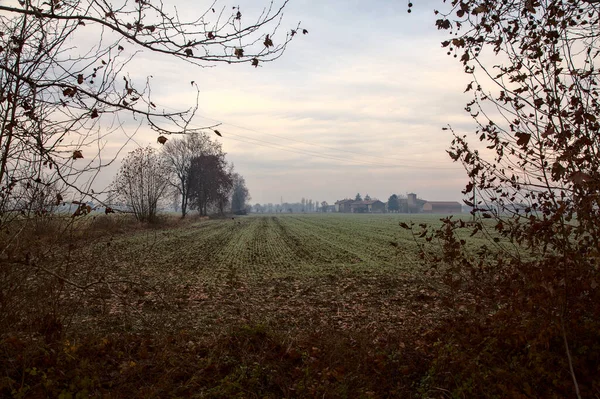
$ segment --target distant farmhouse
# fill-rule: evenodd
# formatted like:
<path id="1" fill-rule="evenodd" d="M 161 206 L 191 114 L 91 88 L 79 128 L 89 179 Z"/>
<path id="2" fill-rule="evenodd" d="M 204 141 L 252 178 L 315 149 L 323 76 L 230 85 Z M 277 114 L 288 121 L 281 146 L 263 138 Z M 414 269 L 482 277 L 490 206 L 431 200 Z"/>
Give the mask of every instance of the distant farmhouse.
<path id="1" fill-rule="evenodd" d="M 462 213 L 462 206 L 459 202 L 451 201 L 428 201 L 418 198 L 416 194 L 411 193 L 405 198 L 398 198 L 398 213 L 419 213 L 442 214 L 455 214 Z M 332 212 L 347 213 L 384 213 L 389 212 L 388 204 L 378 200 L 362 200 L 358 201 L 350 199 L 343 199 L 335 202 L 334 209 L 331 209 Z"/>
<path id="2" fill-rule="evenodd" d="M 353 201 L 350 205 L 350 213 L 384 213 L 386 210 L 386 204 L 378 200 L 364 200 L 362 201 Z"/>
<path id="3" fill-rule="evenodd" d="M 355 202 L 354 200 L 349 199 L 346 199 L 342 200 L 336 201 L 335 206 L 335 211 L 337 212 L 346 213 L 350 213 L 351 211 L 351 204 Z"/>
<path id="4" fill-rule="evenodd" d="M 400 208 L 399 212 L 404 213 L 420 213 L 426 201 L 418 198 L 415 193 L 408 194 L 406 199 L 399 199 Z"/>

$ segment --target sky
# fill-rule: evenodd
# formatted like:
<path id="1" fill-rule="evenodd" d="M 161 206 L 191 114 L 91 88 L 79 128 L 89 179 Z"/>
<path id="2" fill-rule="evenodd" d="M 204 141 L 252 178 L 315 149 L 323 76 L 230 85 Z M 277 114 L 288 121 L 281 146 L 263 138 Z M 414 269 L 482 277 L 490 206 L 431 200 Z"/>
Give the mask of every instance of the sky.
<path id="1" fill-rule="evenodd" d="M 195 92 L 189 82 L 194 80 L 200 89 L 199 108 L 193 124 L 198 127 L 221 123 L 222 138 L 215 136 L 238 172 L 244 176 L 254 203 L 298 202 L 302 198 L 331 203 L 360 193 L 385 201 L 392 194 L 414 193 L 426 200 L 461 200 L 467 177 L 460 165 L 452 163 L 446 152 L 452 139 L 451 133 L 441 128 L 450 124 L 459 135 L 474 132 L 474 124 L 463 108 L 472 97 L 463 91 L 470 80 L 457 60 L 447 55 L 440 42 L 447 39 L 447 33 L 436 31 L 433 9 L 446 6 L 441 0 L 416 0 L 409 15 L 407 2 L 376 0 L 291 0 L 285 11 L 281 29 L 291 29 L 299 22 L 310 33 L 296 36 L 280 59 L 255 68 L 248 64 L 229 65 L 219 64 L 211 68 L 200 68 L 175 59 L 146 52 L 139 53 L 129 67 L 129 73 L 140 79 L 151 74 L 155 103 L 166 110 L 185 109 L 195 104 Z M 152 145 L 158 148 L 157 134 L 142 127 L 119 157 L 138 146 Z M 236 1 L 245 15 L 260 11 L 266 2 L 259 0 Z M 193 14 L 198 3 L 177 0 L 177 7 Z M 118 167 L 118 162 L 105 170 L 98 184 L 108 182 Z M 106 146 L 109 152 L 119 147 L 121 141 Z"/>

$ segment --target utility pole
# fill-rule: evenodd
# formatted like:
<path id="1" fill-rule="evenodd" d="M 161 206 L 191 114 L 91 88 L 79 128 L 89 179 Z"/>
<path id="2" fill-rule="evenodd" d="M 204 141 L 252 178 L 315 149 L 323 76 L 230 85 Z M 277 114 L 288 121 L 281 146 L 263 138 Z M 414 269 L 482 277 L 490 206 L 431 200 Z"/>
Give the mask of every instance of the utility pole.
<path id="1" fill-rule="evenodd" d="M 477 205 L 476 202 L 476 184 L 474 176 L 473 179 L 473 216 L 473 223 L 475 220 L 475 209 Z"/>

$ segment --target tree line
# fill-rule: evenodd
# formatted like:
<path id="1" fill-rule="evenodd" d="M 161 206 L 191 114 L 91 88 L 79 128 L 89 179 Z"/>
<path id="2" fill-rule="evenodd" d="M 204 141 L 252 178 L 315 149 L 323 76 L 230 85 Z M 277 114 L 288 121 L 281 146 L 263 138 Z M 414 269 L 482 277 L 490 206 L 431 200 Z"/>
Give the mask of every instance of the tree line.
<path id="1" fill-rule="evenodd" d="M 267 203 L 263 204 L 259 203 L 255 203 L 249 210 L 256 213 L 303 213 L 328 212 L 330 204 L 326 201 L 320 202 L 316 200 L 302 198 L 300 202 L 292 202 L 294 203 L 283 202 L 279 204 Z M 407 198 L 403 195 L 392 194 L 388 200 L 388 210 L 394 212 L 408 212 L 406 201 L 402 202 L 400 199 Z M 363 198 L 359 192 L 355 197 L 355 201 L 363 201 Z M 367 194 L 364 198 L 365 202 L 373 199 Z"/>
<path id="2" fill-rule="evenodd" d="M 263 204 L 257 203 L 252 206 L 250 210 L 256 213 L 305 213 L 322 212 L 323 206 L 327 207 L 327 202 L 323 201 L 322 204 L 315 200 L 302 198 L 300 202 L 283 202 L 279 204 L 267 203 Z"/>
<path id="3" fill-rule="evenodd" d="M 227 162 L 221 144 L 211 139 L 205 132 L 189 134 L 169 141 L 164 140 L 164 147 L 160 151 L 150 147 L 139 148 L 129 153 L 123 161 L 122 165 L 113 182 L 110 203 L 119 205 L 132 212 L 139 221 L 152 222 L 156 217 L 161 203 L 166 203 L 168 198 L 173 199 L 173 207 L 180 212 L 183 219 L 192 209 L 204 216 L 210 213 L 224 214 L 227 210 L 237 214 L 245 212 L 250 196 L 243 177 L 235 172 L 233 164 Z"/>

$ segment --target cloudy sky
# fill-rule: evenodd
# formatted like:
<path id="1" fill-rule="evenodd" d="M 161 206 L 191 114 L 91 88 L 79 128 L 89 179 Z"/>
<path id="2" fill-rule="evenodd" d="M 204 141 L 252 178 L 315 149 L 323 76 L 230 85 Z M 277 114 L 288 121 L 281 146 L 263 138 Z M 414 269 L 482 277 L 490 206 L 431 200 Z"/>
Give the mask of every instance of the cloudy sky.
<path id="1" fill-rule="evenodd" d="M 449 124 L 461 134 L 473 131 L 473 124 L 463 109 L 471 97 L 463 92 L 469 80 L 456 59 L 447 56 L 439 43 L 448 37 L 435 29 L 433 8 L 446 6 L 441 0 L 415 0 L 412 14 L 407 13 L 407 2 L 387 0 L 292 0 L 286 9 L 281 28 L 292 28 L 300 21 L 310 34 L 297 36 L 279 60 L 254 68 L 248 64 L 236 65 L 220 64 L 213 68 L 199 68 L 180 61 L 145 53 L 139 54 L 132 65 L 139 71 L 152 75 L 157 106 L 167 109 L 184 109 L 194 104 L 195 93 L 189 82 L 194 79 L 200 90 L 200 105 L 193 125 L 202 126 L 223 123 L 219 128 L 224 137 L 218 139 L 239 173 L 245 177 L 254 203 L 294 202 L 304 198 L 332 203 L 338 199 L 354 196 L 357 192 L 384 200 L 394 193 L 416 192 L 421 198 L 432 200 L 460 200 L 466 177 L 460 166 L 452 163 L 445 152 L 451 141 L 450 133 L 441 129 Z M 142 129 L 126 149 L 150 143 L 158 147 L 155 133 Z M 258 12 L 264 4 L 259 0 L 235 1 L 246 12 Z M 114 173 L 115 166 L 107 170 L 107 174 Z M 191 6 L 178 0 L 181 7 Z"/>

